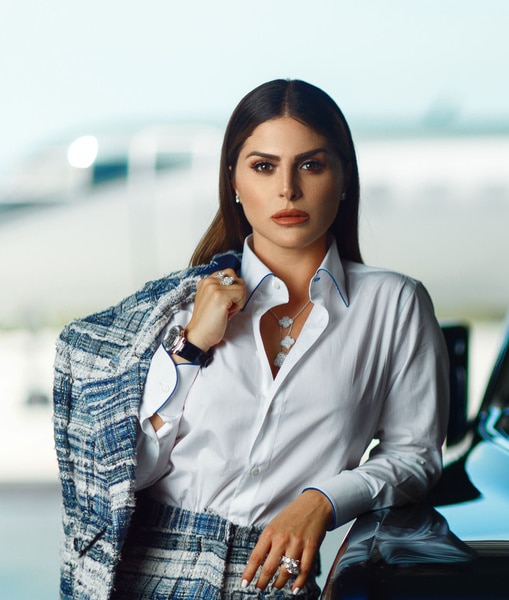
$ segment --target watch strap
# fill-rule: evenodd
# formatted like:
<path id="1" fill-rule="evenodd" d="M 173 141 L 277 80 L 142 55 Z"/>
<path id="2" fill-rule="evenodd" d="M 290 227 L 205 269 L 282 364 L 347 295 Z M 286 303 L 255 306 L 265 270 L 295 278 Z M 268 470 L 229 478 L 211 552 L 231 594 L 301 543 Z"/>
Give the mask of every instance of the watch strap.
<path id="1" fill-rule="evenodd" d="M 179 326 L 175 326 L 174 328 L 170 329 L 169 334 L 164 338 L 163 343 L 164 348 L 171 354 L 174 354 L 192 363 L 205 367 L 208 365 L 212 358 L 212 354 L 204 351 L 187 340 L 184 335 L 184 329 Z M 173 341 L 169 343 L 169 338 L 173 338 Z"/>

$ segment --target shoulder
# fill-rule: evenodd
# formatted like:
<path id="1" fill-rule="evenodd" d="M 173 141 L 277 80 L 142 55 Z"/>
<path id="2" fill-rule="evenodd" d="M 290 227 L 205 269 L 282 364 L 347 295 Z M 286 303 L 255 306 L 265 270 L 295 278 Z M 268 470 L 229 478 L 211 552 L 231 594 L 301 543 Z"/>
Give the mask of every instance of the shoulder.
<path id="1" fill-rule="evenodd" d="M 357 298 L 370 298 L 386 305 L 393 304 L 401 309 L 408 304 L 416 303 L 428 305 L 433 310 L 430 297 L 422 282 L 412 277 L 394 270 L 347 261 L 342 261 L 351 301 Z"/>
<path id="2" fill-rule="evenodd" d="M 343 261 L 343 267 L 347 278 L 351 286 L 364 286 L 376 288 L 383 287 L 390 289 L 395 289 L 402 286 L 405 287 L 415 288 L 419 283 L 416 279 L 402 273 L 390 269 L 348 261 Z"/>

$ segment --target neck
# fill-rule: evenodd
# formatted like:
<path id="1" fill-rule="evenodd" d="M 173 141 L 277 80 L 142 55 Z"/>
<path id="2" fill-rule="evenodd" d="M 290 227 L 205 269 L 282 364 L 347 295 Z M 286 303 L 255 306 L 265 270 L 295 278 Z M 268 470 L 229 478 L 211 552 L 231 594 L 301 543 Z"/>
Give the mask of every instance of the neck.
<path id="1" fill-rule="evenodd" d="M 315 248 L 312 252 L 308 249 L 299 250 L 291 249 L 281 249 L 276 256 L 271 252 L 269 256 L 268 253 L 258 252 L 258 248 L 253 247 L 254 252 L 275 275 L 284 281 L 289 291 L 289 307 L 300 308 L 309 298 L 309 282 L 322 262 L 328 248 L 324 245 L 320 248 Z"/>

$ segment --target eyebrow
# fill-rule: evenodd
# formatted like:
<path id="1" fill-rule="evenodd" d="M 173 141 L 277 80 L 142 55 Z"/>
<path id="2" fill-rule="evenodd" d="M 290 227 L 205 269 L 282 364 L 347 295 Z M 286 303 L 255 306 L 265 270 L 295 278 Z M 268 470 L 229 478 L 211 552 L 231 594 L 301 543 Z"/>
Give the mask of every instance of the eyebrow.
<path id="1" fill-rule="evenodd" d="M 297 161 L 304 160 L 313 156 L 321 152 L 328 154 L 330 154 L 330 150 L 325 147 L 318 147 L 320 148 L 313 149 L 300 154 L 296 155 L 295 160 Z M 262 152 L 257 151 L 253 151 L 246 156 L 246 159 L 254 156 L 268 159 L 277 161 L 281 159 L 280 156 Z"/>

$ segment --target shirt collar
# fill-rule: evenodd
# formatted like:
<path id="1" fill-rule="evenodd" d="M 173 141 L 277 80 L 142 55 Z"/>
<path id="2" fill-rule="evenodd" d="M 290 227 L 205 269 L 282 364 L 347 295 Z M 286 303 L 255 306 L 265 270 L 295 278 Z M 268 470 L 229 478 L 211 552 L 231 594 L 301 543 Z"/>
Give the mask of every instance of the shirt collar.
<path id="1" fill-rule="evenodd" d="M 312 279 L 310 283 L 310 290 L 311 296 L 315 285 L 330 285 L 347 308 L 349 305 L 349 301 L 347 293 L 345 273 L 339 255 L 335 239 L 332 237 L 327 253 Z M 276 278 L 276 276 L 256 255 L 250 246 L 249 242 L 252 236 L 248 236 L 244 242 L 241 269 L 241 277 L 246 281 L 247 297 L 245 308 L 247 307 L 251 299 L 258 289 L 270 278 Z"/>
<path id="2" fill-rule="evenodd" d="M 349 307 L 349 300 L 347 292 L 346 277 L 336 244 L 336 240 L 332 238 L 328 251 L 316 273 L 312 280 L 312 283 L 324 280 L 331 284 L 346 307 Z"/>

